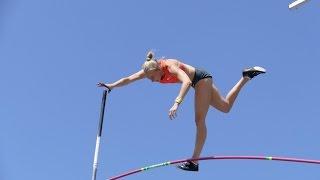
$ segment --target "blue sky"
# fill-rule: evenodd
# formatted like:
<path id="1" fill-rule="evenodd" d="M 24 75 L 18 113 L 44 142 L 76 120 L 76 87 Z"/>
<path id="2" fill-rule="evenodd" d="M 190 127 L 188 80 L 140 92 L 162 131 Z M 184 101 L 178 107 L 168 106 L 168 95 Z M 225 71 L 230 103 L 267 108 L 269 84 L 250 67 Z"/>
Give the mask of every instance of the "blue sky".
<path id="1" fill-rule="evenodd" d="M 204 68 L 214 76 L 214 82 L 224 96 L 238 80 L 243 68 L 256 65 L 264 66 L 268 70 L 267 74 L 256 78 L 243 89 L 230 113 L 226 115 L 211 108 L 207 117 L 208 135 L 203 155 L 262 155 L 320 159 L 319 128 L 319 115 L 320 87 L 318 78 L 320 53 L 320 1 L 313 0 L 294 12 L 287 9 L 289 1 L 184 1 L 161 0 L 155 1 L 63 0 L 0 0 L 0 77 L 1 81 L 0 110 L 1 123 L 0 128 L 0 180 L 34 179 L 59 180 L 69 179 L 86 180 L 91 178 L 92 165 L 102 91 L 94 85 L 99 81 L 112 82 L 139 70 L 149 49 L 153 49 L 158 57 L 176 58 L 194 66 Z M 193 103 L 194 89 L 190 90 L 174 121 L 170 121 L 167 114 L 179 90 L 179 85 L 163 85 L 142 80 L 128 86 L 114 90 L 108 95 L 97 179 L 101 180 L 128 170 L 166 161 L 191 157 L 193 151 L 195 131 Z M 180 171 L 173 167 L 166 167 L 139 174 L 127 178 L 140 180 L 161 179 L 270 179 L 312 180 L 320 178 L 319 166 L 313 165 L 252 161 L 209 161 L 200 163 L 200 173 L 191 173 Z"/>

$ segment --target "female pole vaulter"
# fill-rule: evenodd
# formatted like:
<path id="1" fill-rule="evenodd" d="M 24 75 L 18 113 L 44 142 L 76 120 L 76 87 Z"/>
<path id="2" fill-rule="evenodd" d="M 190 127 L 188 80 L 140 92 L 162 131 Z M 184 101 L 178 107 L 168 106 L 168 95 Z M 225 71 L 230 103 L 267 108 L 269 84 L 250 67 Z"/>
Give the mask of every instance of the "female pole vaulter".
<path id="1" fill-rule="evenodd" d="M 212 77 L 209 73 L 204 70 L 196 68 L 190 65 L 184 63 L 176 59 L 155 59 L 154 52 L 149 51 L 141 70 L 127 77 L 122 78 L 113 83 L 107 84 L 100 82 L 96 85 L 99 87 L 105 87 L 111 90 L 117 87 L 120 87 L 141 79 L 148 78 L 153 82 L 166 83 L 181 83 L 181 88 L 176 98 L 173 102 L 173 105 L 169 111 L 169 116 L 172 121 L 177 115 L 177 111 L 185 96 L 190 88 L 193 87 L 195 91 L 194 101 L 195 107 L 196 140 L 192 158 L 199 158 L 205 142 L 207 134 L 207 130 L 205 120 L 209 107 L 211 106 L 222 112 L 227 113 L 230 111 L 240 91 L 245 84 L 257 75 L 267 72 L 264 68 L 256 66 L 251 68 L 247 68 L 243 70 L 242 75 L 240 79 L 229 92 L 226 97 L 221 96 L 215 85 L 213 84 Z M 176 166 L 180 169 L 190 171 L 199 171 L 199 165 L 197 161 L 189 161 Z"/>

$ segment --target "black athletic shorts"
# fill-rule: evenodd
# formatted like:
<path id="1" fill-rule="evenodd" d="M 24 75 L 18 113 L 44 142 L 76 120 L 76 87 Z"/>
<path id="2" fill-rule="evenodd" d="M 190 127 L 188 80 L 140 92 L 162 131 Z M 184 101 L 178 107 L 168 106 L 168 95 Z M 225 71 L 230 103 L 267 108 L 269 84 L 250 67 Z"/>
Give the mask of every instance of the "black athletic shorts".
<path id="1" fill-rule="evenodd" d="M 192 87 L 196 87 L 195 86 L 197 83 L 198 82 L 203 79 L 208 78 L 212 78 L 212 77 L 208 72 L 204 71 L 206 70 L 198 69 L 196 67 L 194 76 L 193 78 L 191 87 L 192 85 Z"/>

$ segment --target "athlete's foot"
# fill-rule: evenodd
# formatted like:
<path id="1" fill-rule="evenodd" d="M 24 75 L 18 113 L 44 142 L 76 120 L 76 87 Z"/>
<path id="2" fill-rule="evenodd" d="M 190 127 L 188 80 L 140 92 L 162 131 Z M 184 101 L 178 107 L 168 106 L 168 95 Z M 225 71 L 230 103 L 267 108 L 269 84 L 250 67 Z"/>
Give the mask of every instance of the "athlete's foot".
<path id="1" fill-rule="evenodd" d="M 186 161 L 188 162 L 185 162 L 179 165 L 177 165 L 178 168 L 186 171 L 198 171 L 199 169 L 199 164 L 196 163 L 191 161 Z"/>
<path id="2" fill-rule="evenodd" d="M 248 68 L 244 69 L 242 73 L 243 77 L 246 78 L 247 78 L 251 79 L 260 74 L 265 73 L 266 73 L 266 70 L 263 68 L 258 66 L 254 66 L 256 67 Z"/>

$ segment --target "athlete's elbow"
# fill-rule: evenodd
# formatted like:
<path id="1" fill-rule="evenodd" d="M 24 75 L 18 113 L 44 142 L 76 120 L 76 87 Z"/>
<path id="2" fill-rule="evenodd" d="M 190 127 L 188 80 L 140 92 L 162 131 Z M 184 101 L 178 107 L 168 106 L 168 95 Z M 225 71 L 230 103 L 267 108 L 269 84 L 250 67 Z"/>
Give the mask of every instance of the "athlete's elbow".
<path id="1" fill-rule="evenodd" d="M 123 78 L 121 80 L 121 85 L 126 85 L 130 83 L 130 79 L 127 77 Z"/>
<path id="2" fill-rule="evenodd" d="M 188 81 L 185 81 L 182 83 L 189 87 L 193 84 L 192 83 L 189 79 Z"/>

